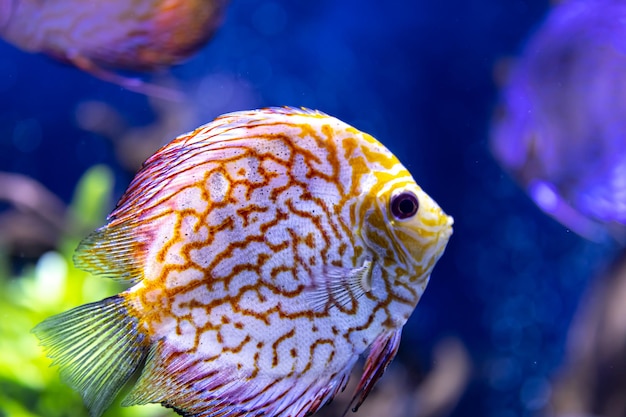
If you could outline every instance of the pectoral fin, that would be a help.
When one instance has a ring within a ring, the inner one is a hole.
[[[335,307],[341,310],[349,310],[355,308],[357,300],[366,293],[371,291],[371,282],[372,262],[366,259],[361,267],[353,268],[330,267],[325,270],[321,277],[317,277],[317,281],[315,285],[308,294],[309,303],[314,311],[321,311]]]

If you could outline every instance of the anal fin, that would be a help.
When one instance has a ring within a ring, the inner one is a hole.
[[[337,392],[345,387],[356,357],[350,358],[343,369],[334,374],[320,377],[310,377],[297,373],[278,375],[272,375],[262,371],[257,373],[251,365],[242,370],[216,357],[208,358],[198,353],[177,351],[165,338],[156,342],[152,347],[141,376],[129,394],[121,403],[125,406],[159,402],[166,407],[173,409],[184,417],[265,417],[276,416],[303,417],[311,415],[330,400]]]

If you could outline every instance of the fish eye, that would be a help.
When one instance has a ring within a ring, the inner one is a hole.
[[[410,191],[406,191],[392,197],[390,206],[391,212],[396,219],[401,220],[406,219],[415,215],[419,208],[419,201],[416,195]]]

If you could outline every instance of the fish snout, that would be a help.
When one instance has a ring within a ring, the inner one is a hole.
[[[444,229],[444,231],[449,237],[453,232],[453,227],[452,227],[454,223],[454,218],[451,216],[446,215],[446,221]]]

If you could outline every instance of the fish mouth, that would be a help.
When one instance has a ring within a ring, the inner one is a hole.
[[[454,219],[450,216],[443,214],[444,218],[440,229],[437,234],[436,240],[437,252],[436,259],[439,259],[443,254],[451,236],[453,233],[453,229]]]
[[[443,214],[440,229],[437,234],[437,240],[441,245],[445,246],[453,233],[453,229],[454,219],[450,216]]]
[[[452,235],[453,231],[454,217],[447,215],[440,207],[436,206],[430,210],[429,215],[422,219],[423,222],[428,225],[429,224],[432,231],[439,237],[444,238],[448,238]]]
[[[454,231],[454,229],[452,226],[454,223],[454,219],[450,216],[447,215],[442,212],[441,214],[439,226],[436,232],[436,245],[440,248],[441,252],[440,257],[448,242]]]
[[[453,217],[446,215],[445,214],[446,221],[444,225],[443,224],[443,229],[440,233],[441,237],[449,238],[453,233],[453,227],[454,221]]]

